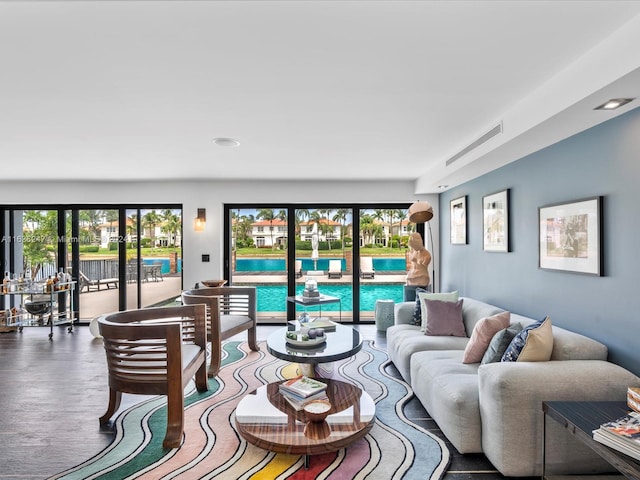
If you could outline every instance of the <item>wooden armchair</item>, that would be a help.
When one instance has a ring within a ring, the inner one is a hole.
[[[218,374],[221,364],[221,342],[247,329],[249,347],[254,351],[260,351],[256,341],[257,329],[256,287],[224,286],[222,287],[200,288],[182,292],[182,301],[184,305],[206,304],[207,308],[207,331],[211,346],[211,358],[208,373],[209,377],[214,377]]]
[[[206,368],[206,311],[203,305],[190,306],[162,307],[123,311],[99,317],[98,323],[106,352],[109,384],[109,404],[106,412],[99,420],[101,425],[105,425],[120,406],[122,393],[154,395],[166,395],[168,407],[167,427],[163,448],[178,448],[182,440],[184,417],[184,389],[194,375],[197,390],[202,392],[208,390]]]

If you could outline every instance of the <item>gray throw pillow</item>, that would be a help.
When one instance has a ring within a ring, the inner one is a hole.
[[[481,364],[500,362],[504,354],[514,337],[522,330],[522,326],[520,323],[516,323],[505,329],[498,331],[493,337],[481,361]]]
[[[438,300],[431,300],[427,299],[425,302],[427,309],[427,321],[425,335],[434,336],[450,336],[467,337],[463,321],[462,311],[463,299],[453,302]]]

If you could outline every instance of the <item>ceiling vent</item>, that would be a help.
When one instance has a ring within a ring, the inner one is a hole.
[[[446,166],[450,166],[452,164],[460,158],[481,145],[496,135],[502,132],[502,121],[485,134],[454,155],[446,161]]]

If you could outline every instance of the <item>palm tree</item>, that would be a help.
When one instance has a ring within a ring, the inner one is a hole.
[[[341,234],[341,246],[343,253],[343,258],[345,254],[345,242],[346,222],[347,216],[349,213],[349,209],[337,209],[332,219],[341,223],[340,236]]]
[[[113,224],[115,222],[118,220],[118,211],[116,210],[106,210],[105,209],[104,214],[105,221],[109,222],[109,236],[108,241],[110,244],[112,234]]]
[[[319,230],[324,236],[326,240],[328,245],[328,249],[331,250],[331,241],[333,237],[333,227],[334,226],[330,225],[329,219],[333,209],[321,209],[317,211],[320,213],[320,219]]]
[[[295,214],[295,227],[297,235],[301,236],[301,225],[302,221],[303,221],[310,218],[310,214],[309,209],[296,209]]]
[[[282,210],[281,208],[276,216],[277,219],[285,223],[286,226],[286,224],[288,219],[288,215],[286,210]]]
[[[383,209],[375,209],[373,215],[372,213],[372,217],[376,220],[379,221],[382,226],[384,232],[386,232],[386,229],[384,229],[384,224],[386,221],[386,213],[387,211]],[[388,245],[388,236],[387,238],[385,234],[385,241]]]
[[[250,236],[252,225],[255,221],[255,217],[252,214],[248,215],[242,215],[236,223],[236,242],[241,239],[247,247],[249,244],[248,239],[251,238]]]
[[[257,214],[256,218],[268,221],[270,226],[271,248],[273,251],[275,246],[273,240],[273,220],[275,219],[274,210],[272,209],[260,209]]]
[[[398,220],[398,236],[400,239],[402,230],[402,225],[403,221],[407,218],[407,211],[404,209],[396,209],[394,212],[395,218],[399,219]],[[401,242],[399,242],[399,248],[402,248]]]
[[[363,239],[363,243],[366,244],[373,243],[374,238],[379,225],[376,225],[375,221],[373,216],[369,214],[363,214],[360,218],[360,231]]]
[[[131,239],[134,235],[137,235],[137,223],[138,216],[134,212],[129,218],[131,224],[126,226],[127,233]]]
[[[171,210],[164,210],[163,215],[164,221],[165,223],[162,230],[170,235],[172,241],[169,243],[176,247],[178,233],[182,225],[181,217],[177,215]]]
[[[143,216],[142,221],[143,228],[149,229],[149,238],[150,236],[152,246],[155,246],[155,227],[163,220],[160,216],[155,210],[151,210]]]

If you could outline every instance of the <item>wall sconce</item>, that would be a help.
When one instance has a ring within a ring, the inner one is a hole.
[[[204,230],[206,222],[206,209],[204,208],[198,208],[197,211],[197,215],[195,219],[194,220],[194,230],[197,232],[205,231]]]

